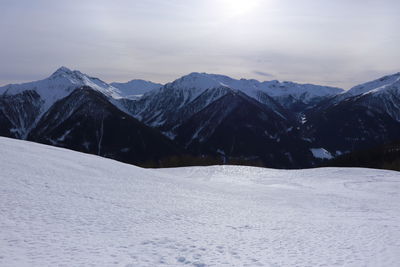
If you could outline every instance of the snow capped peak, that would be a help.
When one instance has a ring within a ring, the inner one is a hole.
[[[40,96],[44,103],[43,107],[43,111],[45,111],[55,102],[69,95],[74,90],[84,86],[88,86],[97,91],[102,93],[108,97],[117,99],[123,97],[123,96],[119,90],[100,80],[100,79],[91,77],[76,70],[73,71],[66,67],[60,67],[49,77],[45,79],[37,81],[20,84],[10,84],[0,88],[0,94],[14,95],[19,94],[25,91],[34,91]]]
[[[64,81],[65,83],[69,83],[76,84],[80,86],[87,85],[85,81],[85,80],[90,77],[86,75],[77,70],[71,70],[65,67],[61,67],[55,71],[51,76],[44,80],[53,80]]]
[[[169,83],[175,87],[184,88],[196,88],[201,90],[205,90],[207,89],[220,87],[225,85],[216,79],[216,75],[212,75],[205,73],[203,73],[193,72],[178,79],[171,83]]]
[[[348,97],[370,93],[383,92],[395,85],[400,83],[400,72],[394,74],[385,76],[375,80],[362,84],[356,86],[352,88],[348,91],[343,94]]]
[[[174,95],[178,95],[183,97],[183,103],[189,103],[200,95],[204,92],[209,89],[225,87],[230,87],[227,85],[215,78],[219,75],[214,75],[203,73],[193,72],[165,85],[165,86],[160,89],[162,92],[166,90],[173,93]],[[153,94],[157,94],[159,92],[154,90]]]
[[[66,67],[62,66],[53,73],[48,79],[51,80],[64,80],[68,83],[69,82],[73,84],[77,84],[79,86],[89,86],[93,88],[94,89],[100,89],[97,87],[109,87],[111,86],[98,78],[89,76],[83,73],[78,70],[72,70]]]
[[[68,68],[64,66],[62,66],[56,70],[51,76],[55,76],[57,75],[64,74],[73,73],[71,72],[73,71]]]

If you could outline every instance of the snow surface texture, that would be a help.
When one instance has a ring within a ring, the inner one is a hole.
[[[23,141],[0,138],[0,150],[2,154],[0,165],[0,266],[287,266],[400,266],[400,174],[396,172],[353,168],[331,168],[291,171],[246,167],[224,166],[148,170],[91,155]]]

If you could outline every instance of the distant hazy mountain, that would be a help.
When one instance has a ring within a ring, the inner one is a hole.
[[[131,98],[139,97],[148,92],[159,88],[162,87],[162,84],[155,83],[148,81],[137,79],[124,83],[114,82],[109,85],[111,85],[116,88],[117,88],[122,92],[123,92],[126,97]]]

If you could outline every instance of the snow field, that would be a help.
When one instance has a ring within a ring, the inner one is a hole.
[[[111,160],[58,148],[0,137],[0,266],[287,266],[398,266],[400,261],[400,174],[396,172],[351,168],[330,168],[292,171],[233,166],[196,167],[154,170],[143,169]]]

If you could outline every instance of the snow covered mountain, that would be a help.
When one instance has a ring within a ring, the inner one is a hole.
[[[238,157],[242,152],[242,158],[262,159],[264,163],[268,162],[269,166],[289,167],[298,166],[295,162],[301,162],[308,161],[308,167],[313,161],[311,150],[307,147],[310,142],[304,140],[299,132],[300,125],[299,112],[311,108],[318,103],[343,91],[337,88],[274,81],[268,82],[262,82],[244,79],[238,80],[222,75],[202,73],[191,73],[146,94],[136,101],[122,100],[127,111],[133,116],[148,125],[157,128],[193,153],[202,155],[209,154],[220,155],[222,150],[227,159],[229,155]],[[282,165],[276,164],[279,160],[284,158],[286,163]],[[241,145],[232,143],[237,138],[241,139]],[[241,109],[246,110],[245,116],[241,115]],[[277,144],[276,140],[282,140],[281,143]],[[248,125],[252,120],[252,127]],[[230,136],[225,139],[223,135]],[[294,149],[295,143],[299,145]],[[300,151],[304,152],[302,157]]]
[[[397,85],[400,81],[400,72],[395,74],[382,77],[376,80],[371,81],[354,87],[343,94],[347,96],[347,97],[356,96],[366,94],[374,94],[383,93],[392,89],[393,86]]]
[[[152,82],[139,79],[135,79],[125,83],[115,82],[111,83],[110,85],[120,90],[124,95],[124,97],[133,99],[139,97],[148,92],[154,90],[161,88],[163,85],[158,83],[154,83]]]
[[[313,136],[319,143],[324,144],[326,148],[349,152],[359,149],[369,148],[398,140],[400,131],[400,73],[383,77],[379,79],[363,84],[357,86],[342,94],[340,94],[323,103],[307,113],[307,121],[305,125],[310,136]]]
[[[348,90],[334,96],[326,101],[323,101],[319,107],[316,108],[320,109],[324,109],[330,106],[336,105],[344,100],[349,99],[355,97],[359,98],[365,95],[374,96],[383,95],[387,96],[394,93],[394,94],[398,95],[399,91],[400,73],[395,73],[397,74],[388,75],[372,81],[362,84],[356,86]]]
[[[230,89],[206,77],[201,77],[193,75],[189,75],[175,81],[167,84],[159,89],[151,91],[146,94],[137,101],[125,101],[125,107],[132,115],[148,125],[154,127],[159,127],[166,132],[172,129],[195,113],[225,94]],[[198,97],[204,93],[206,97]],[[214,89],[208,91],[206,89]],[[190,106],[192,108],[186,108]]]
[[[192,73],[179,79],[174,82],[174,87],[181,88],[191,88],[191,97],[187,97],[189,101],[193,99],[207,89],[213,88],[217,88],[222,86],[241,91],[251,97],[261,102],[262,102],[262,95],[265,94],[273,98],[282,105],[288,108],[299,106],[301,102],[304,105],[308,105],[315,104],[324,99],[338,94],[344,91],[343,89],[332,87],[307,84],[300,84],[292,82],[266,81],[262,82],[252,79],[242,79],[238,80],[222,75],[202,73]]]
[[[1,160],[0,165],[0,266],[150,266],[337,266],[396,267],[400,261],[399,249],[400,245],[400,172],[353,168],[324,168],[293,171],[234,166],[222,166],[167,169],[144,169],[88,154],[17,140],[0,137]]]
[[[261,162],[266,166],[283,168],[312,167],[324,160],[345,153],[398,140],[400,129],[400,72],[357,86],[346,92],[338,88],[288,82],[235,79],[222,75],[202,73],[191,73],[163,86],[149,82],[138,80],[114,86],[80,72],[61,67],[47,79],[18,85],[8,85],[0,88],[0,135],[9,137],[32,140],[110,157],[127,162],[138,162],[145,159],[148,152],[151,160],[157,162],[161,156],[169,157],[178,154],[186,148],[189,155],[221,157],[226,163],[238,160]],[[112,145],[112,138],[118,138],[118,144]],[[99,140],[105,130],[107,138]],[[161,144],[159,150],[150,143]],[[142,97],[135,96],[139,92],[145,92]],[[102,118],[107,113],[106,125]],[[113,134],[113,128],[118,130],[118,135]],[[98,149],[103,141],[103,147],[108,149]],[[147,134],[150,126],[153,133]],[[152,138],[143,138],[143,134]],[[146,147],[152,147],[147,153]]]
[[[175,82],[182,88],[196,88],[198,91],[197,95],[206,89],[215,88],[222,86],[241,91],[251,97],[261,102],[260,95],[259,97],[260,92],[267,94],[285,106],[290,107],[287,99],[292,99],[292,101],[300,101],[304,104],[309,104],[317,100],[336,95],[344,91],[343,89],[332,87],[323,86],[308,84],[300,84],[292,82],[266,81],[262,82],[252,79],[242,79],[238,80],[222,75],[202,73],[192,73],[179,79]]]
[[[87,86],[103,94],[111,99],[120,99],[125,95],[118,89],[111,86],[97,78],[91,77],[78,71],[73,71],[65,67],[61,67],[48,78],[38,81],[20,84],[11,84],[0,88],[0,118],[5,117],[14,127],[10,130],[19,138],[26,138],[29,133],[34,127],[43,114],[57,101],[66,97],[70,94],[77,88]]]
[[[346,95],[348,98],[355,97],[357,102],[370,110],[374,112],[386,113],[394,119],[400,122],[400,72],[392,75],[383,77],[377,80],[370,82],[354,87],[347,92]]]
[[[97,78],[91,77],[76,70],[73,71],[65,67],[60,67],[49,77],[45,79],[33,82],[18,84],[10,84],[0,88],[0,95],[14,96],[29,91],[33,91],[38,94],[44,103],[43,107],[43,111],[45,111],[58,100],[63,98],[70,94],[75,89],[79,87],[86,86],[90,87],[94,90],[96,90],[110,97],[118,99],[125,96],[122,92]]]
[[[107,84],[99,79],[91,77],[78,71],[72,71],[62,66],[47,79],[18,85],[10,85],[0,88],[0,135],[14,138],[25,139],[52,145],[70,148],[76,150],[112,158],[125,162],[136,164],[144,164],[151,161],[155,167],[161,159],[181,154],[181,150],[177,145],[156,130],[150,128],[123,111],[119,101],[127,97],[124,92]]]
[[[282,107],[264,92],[257,89],[255,85],[260,83],[254,80],[235,80],[226,76],[202,73],[192,73],[178,79],[171,83],[167,84],[158,90],[154,90],[144,95],[140,100],[131,102],[126,105],[131,114],[138,118],[147,124],[156,127],[160,127],[164,130],[170,130],[178,125],[183,121],[232,90],[238,90],[277,110],[277,112],[282,112]]]
[[[281,82],[277,81],[261,82],[254,80],[249,80],[243,79],[237,80],[223,75],[200,73],[195,72],[180,78],[158,89],[145,94],[139,101],[124,101],[127,109],[134,116],[145,123],[153,127],[158,127],[168,133],[174,135],[170,131],[198,111],[202,109],[231,90],[237,90],[253,98],[278,112],[283,116],[293,116],[307,108],[310,108],[322,101],[342,92],[344,90],[337,88],[313,85],[309,84],[298,84],[291,82]],[[201,97],[201,101],[197,100]]]

